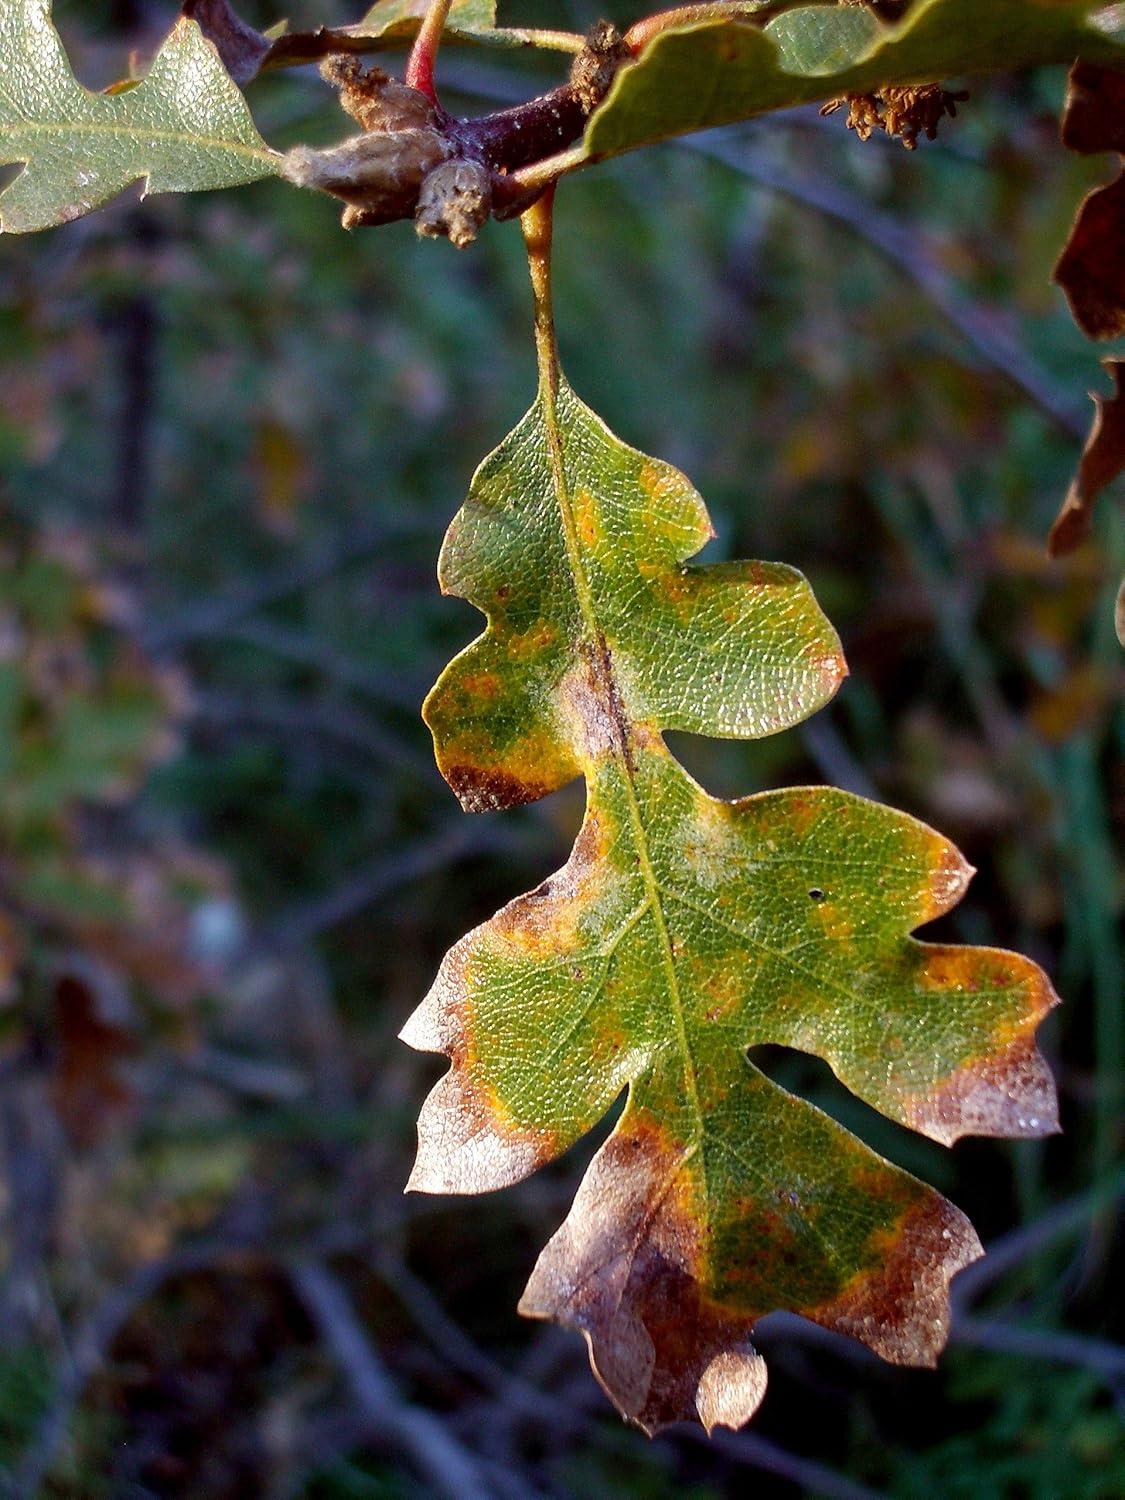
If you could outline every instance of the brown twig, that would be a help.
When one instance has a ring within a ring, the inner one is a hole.
[[[344,1288],[321,1261],[305,1261],[291,1267],[291,1280],[349,1385],[353,1400],[367,1421],[371,1434],[406,1454],[437,1492],[449,1500],[487,1500],[497,1493],[482,1472],[474,1455],[454,1440],[447,1428],[430,1414],[405,1402],[362,1328]]]

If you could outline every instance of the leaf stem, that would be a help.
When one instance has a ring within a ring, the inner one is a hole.
[[[531,191],[546,186],[552,186],[563,176],[584,166],[592,164],[597,159],[589,154],[584,144],[580,142],[572,148],[535,162],[510,174],[509,182],[514,189]]]
[[[410,53],[403,78],[406,84],[422,93],[434,104],[438,103],[434,82],[434,66],[451,5],[453,0],[431,0],[428,9]]]
[[[625,42],[634,56],[639,55],[657,35],[666,30],[699,22],[756,18],[763,10],[774,14],[790,7],[794,0],[729,0],[729,4],[721,0],[701,1],[701,3],[689,4],[652,14],[636,22],[625,34]]]
[[[481,33],[481,39],[487,46],[496,37],[496,45],[526,47],[577,54],[582,51],[586,38],[580,33],[558,30],[530,28],[496,28],[490,32]]]
[[[651,913],[660,947],[663,972],[682,1054],[685,1094],[698,1130],[687,1146],[687,1156],[695,1153],[702,1134],[703,1117],[696,1062],[691,1046],[675,959],[636,784],[636,765],[630,730],[625,720],[610,650],[598,618],[596,602],[580,544],[568,479],[558,405],[561,381],[553,308],[552,267],[554,184],[521,217],[534,299],[534,319],[540,393],[551,468],[563,532],[579,608],[588,637],[591,674],[607,710],[607,720],[613,727],[615,757],[620,767],[640,874],[645,886],[647,910]],[[705,1197],[707,1190],[706,1166],[700,1161]],[[585,772],[592,788],[590,769]]]
[[[558,355],[553,310],[552,269],[553,217],[555,188],[552,182],[544,194],[520,217],[527,251],[534,302],[534,323],[539,379],[545,390],[555,393],[558,387]]]

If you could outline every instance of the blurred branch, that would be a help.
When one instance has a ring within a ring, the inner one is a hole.
[[[270,941],[284,948],[305,943],[328,928],[345,921],[402,886],[447,868],[461,858],[490,853],[538,855],[553,847],[555,840],[548,830],[534,824],[521,826],[458,817],[427,837],[415,838],[398,853],[380,855],[324,896],[296,904],[281,915],[268,934]]]
[[[904,223],[860,197],[832,183],[780,166],[747,149],[747,142],[762,127],[753,125],[736,129],[726,128],[675,141],[675,147],[709,157],[738,174],[825,215],[853,232],[916,284],[939,311],[957,329],[985,363],[1006,377],[1067,435],[1085,441],[1090,420],[1084,405],[1072,401],[1067,393],[1059,390],[1027,348],[1004,327],[995,312],[966,296],[941,266],[933,243],[918,226]],[[513,88],[496,74],[464,68],[451,71],[450,83],[466,92],[496,102],[503,102]],[[788,115],[806,126],[823,127],[824,123],[803,109],[784,112],[771,124],[776,137],[776,123]]]
[[[247,695],[217,691],[197,692],[192,695],[190,706],[195,720],[226,728],[239,725],[262,728],[300,737],[318,736],[332,740],[426,781],[436,781],[436,772],[430,759],[396,738],[367,716],[339,703],[320,703],[303,698],[259,694]]]
[[[55,1463],[89,1381],[104,1365],[115,1341],[134,1313],[169,1279],[213,1266],[216,1261],[258,1256],[244,1248],[203,1244],[180,1251],[145,1266],[108,1294],[73,1337],[69,1360],[63,1367],[53,1399],[37,1425],[32,1441],[7,1480],[7,1492],[12,1500],[35,1500]]]
[[[497,1395],[507,1421],[489,1421],[484,1425],[492,1436],[509,1427],[512,1416],[526,1415],[554,1434],[580,1432],[586,1440],[614,1452],[630,1451],[634,1441],[620,1429],[606,1430],[576,1400],[569,1401],[504,1371],[462,1331],[432,1294],[404,1265],[382,1258],[375,1263],[381,1275],[412,1316],[417,1326],[452,1366]],[[767,1440],[752,1435],[717,1433],[710,1439],[701,1430],[687,1429],[676,1435],[720,1447],[732,1459],[801,1485],[808,1493],[824,1496],[829,1500],[881,1500],[877,1493],[814,1461],[800,1457]]]
[[[824,711],[814,719],[800,726],[800,734],[804,749],[819,771],[832,785],[874,801],[879,801],[879,791],[855,756],[844,738]]]
[[[415,533],[418,527],[384,517],[378,521],[355,526],[347,535],[319,545],[295,561],[285,563],[225,593],[190,606],[177,617],[144,632],[144,646],[153,654],[174,653],[192,641],[222,633],[238,622],[272,604],[318,584],[377,553],[395,539]]]
[[[1125,1348],[1103,1340],[1058,1330],[1033,1330],[1001,1320],[961,1316],[956,1322],[952,1337],[954,1342],[1031,1360],[1068,1365],[1086,1370],[1114,1384],[1125,1380]]]
[[[552,1424],[556,1431],[561,1419],[564,1429],[585,1425],[582,1413],[559,1402],[535,1386],[507,1372],[465,1334],[423,1282],[398,1261],[380,1257],[375,1264],[381,1277],[410,1314],[419,1330],[431,1341],[451,1366],[500,1398],[514,1413],[527,1415]]]
[[[1084,440],[1088,427],[1088,415],[1064,393],[1059,390],[1024,345],[1004,327],[995,312],[968,298],[942,268],[933,244],[918,226],[903,223],[866,200],[833,184],[769,161],[726,131],[679,142],[682,148],[706,156],[754,182],[835,220],[860,238],[915,283],[984,361],[1016,386],[1066,435]]]
[[[486,1500],[497,1492],[485,1479],[473,1456],[454,1440],[446,1428],[430,1414],[407,1404],[398,1392],[367,1337],[341,1284],[322,1263],[304,1262],[291,1267],[291,1280],[349,1385],[355,1403],[366,1417],[371,1433],[406,1454],[441,1495],[451,1500]]]
[[[270,937],[279,947],[293,947],[307,942],[329,928],[353,917],[388,893],[446,867],[468,852],[477,852],[482,846],[480,838],[485,829],[472,826],[467,819],[449,825],[427,838],[413,840],[400,852],[382,855],[352,875],[325,896],[297,904],[283,913],[271,929]]]
[[[422,680],[402,680],[384,670],[368,667],[314,637],[270,619],[246,621],[216,633],[223,639],[251,646],[300,666],[317,670],[340,686],[354,690],[390,706],[417,708],[426,690]]]
[[[824,1496],[828,1500],[881,1500],[881,1494],[813,1460],[804,1458],[766,1439],[750,1433],[736,1433],[718,1430],[709,1438],[702,1430],[691,1429],[683,1434],[695,1442],[710,1443],[731,1458],[769,1473],[797,1485],[802,1493]]]
[[[963,1309],[987,1287],[1058,1240],[1087,1229],[1092,1219],[1125,1196],[1125,1170],[1120,1170],[1110,1181],[1063,1202],[1031,1222],[1023,1225],[994,1241],[987,1247],[985,1256],[968,1267],[956,1277],[951,1291],[954,1309]]]
[[[274,1103],[294,1103],[308,1096],[312,1086],[304,1074],[282,1064],[241,1057],[234,1053],[212,1046],[205,1046],[187,1054],[182,1062],[183,1072],[251,1099]]]

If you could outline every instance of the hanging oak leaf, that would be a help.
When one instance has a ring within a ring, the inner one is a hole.
[[[947,1335],[949,1278],[981,1251],[968,1220],[930,1188],[883,1160],[824,1114],[771,1082],[747,1057],[755,1044],[781,1044],[820,1055],[855,1094],[890,1117],[944,1143],[965,1133],[1038,1136],[1056,1129],[1054,1090],[1033,1033],[1056,997],[1032,962],[995,949],[919,944],[908,935],[958,901],[972,873],[952,845],[915,820],[830,788],[802,788],[725,803],[703,792],[665,750],[663,729],[742,737],[770,734],[810,714],[834,693],[844,670],[837,640],[800,575],[768,563],[688,564],[710,533],[704,505],[681,474],[622,445],[571,391],[558,371],[539,266],[541,385],[536,407],[482,467],[442,551],[441,584],[487,614],[488,630],[449,666],[425,705],[442,770],[468,808],[513,806],[583,775],[589,796],[582,831],[565,867],[456,944],[402,1037],[452,1061],[423,1107],[412,1189],[472,1194],[513,1184],[566,1151],[627,1092],[625,1112],[592,1164],[567,1220],[538,1259],[520,1309],[582,1330],[597,1374],[623,1413],[650,1432],[686,1416],[737,1427],[755,1411],[765,1387],[764,1365],[749,1341],[756,1318],[781,1307],[855,1336],[895,1363],[932,1364]]]

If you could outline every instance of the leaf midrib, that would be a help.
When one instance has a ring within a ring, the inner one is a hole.
[[[636,786],[632,759],[628,752],[628,728],[614,708],[620,700],[612,674],[612,658],[598,619],[596,601],[586,572],[566,476],[563,440],[558,415],[559,369],[553,358],[541,368],[540,401],[546,433],[549,463],[580,615],[595,651],[592,670],[610,707],[609,719],[614,727],[614,754],[619,762],[646,899],[660,943],[662,967],[679,1040],[687,1093],[695,1125],[692,1139],[686,1143],[686,1154],[693,1154],[704,1138],[704,1117],[700,1099],[696,1063],[692,1048],[669,932]],[[705,1153],[700,1153],[704,1193],[707,1197]]]
[[[131,138],[220,150],[273,165],[279,153],[266,146],[258,147],[226,139],[156,128],[145,128],[136,125],[89,121],[73,122],[29,122],[16,125],[0,124],[0,139],[23,135],[59,135],[79,133]]]

